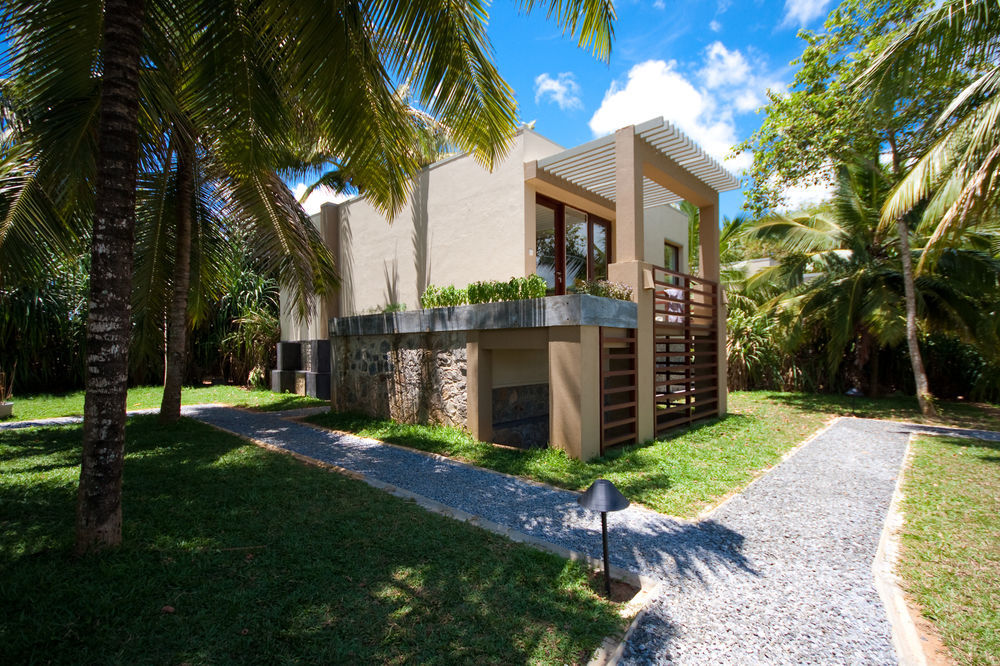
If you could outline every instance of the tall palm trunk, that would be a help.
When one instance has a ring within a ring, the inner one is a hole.
[[[908,228],[904,219],[901,217],[896,220],[905,294],[907,342],[917,391],[918,404],[922,413],[925,417],[935,417],[936,413],[929,387],[918,343],[916,317],[916,301],[914,279],[910,251]]]
[[[176,253],[173,274],[173,296],[168,313],[164,386],[159,418],[161,422],[168,423],[177,421],[180,415],[182,384],[185,372],[188,297],[190,282],[190,267],[194,169],[194,147],[181,130],[178,134],[177,172],[177,228]]]
[[[89,312],[87,326],[87,367],[82,459],[77,509],[75,550],[78,554],[106,549],[121,543],[121,495],[124,448],[131,291],[138,147],[139,72],[144,0],[105,0],[102,52],[103,69],[96,178],[95,218],[93,228]]]

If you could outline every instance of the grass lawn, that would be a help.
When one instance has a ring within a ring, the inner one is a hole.
[[[0,432],[0,663],[525,663],[577,663],[585,661],[605,636],[625,627],[617,606],[600,598],[590,587],[586,572],[578,565],[426,511],[356,481],[263,449],[187,419],[173,426],[161,426],[154,417],[137,417],[129,423],[124,488],[124,547],[109,554],[81,559],[70,556],[81,431],[79,426]]]
[[[925,617],[934,624],[954,659],[961,664],[1000,664],[1000,495],[1000,443],[955,438],[921,437],[915,441],[912,463],[905,476],[903,508],[905,518],[900,569],[907,590],[920,607]]]
[[[182,404],[222,403],[242,407],[264,410],[277,410],[326,405],[328,401],[290,394],[280,394],[265,390],[251,390],[238,386],[204,386],[200,387],[184,387],[182,394]],[[50,394],[14,395],[12,420],[27,420],[66,416],[82,416],[84,407],[84,390],[55,396]],[[128,391],[127,408],[131,410],[159,408],[162,396],[162,386],[133,387]]]
[[[846,397],[765,392],[741,392],[730,394],[730,413],[725,419],[707,421],[689,428],[680,429],[651,444],[614,449],[603,457],[584,464],[554,449],[523,451],[497,447],[476,441],[459,429],[435,426],[408,425],[356,414],[328,413],[309,418],[314,424],[461,459],[483,467],[571,489],[583,490],[599,477],[611,480],[631,500],[662,513],[691,518],[732,492],[742,488],[835,415],[851,415],[851,403]],[[917,419],[916,400],[890,398],[878,400],[859,400],[853,406],[860,417]],[[943,414],[958,414],[966,424],[989,425],[989,412],[971,405],[943,405]]]

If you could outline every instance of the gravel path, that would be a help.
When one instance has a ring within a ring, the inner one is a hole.
[[[848,418],[843,418],[704,519],[693,523],[633,507],[609,516],[613,564],[665,581],[628,642],[622,664],[698,664],[897,664],[886,612],[875,589],[872,565],[910,433],[921,432],[1000,439],[997,433]],[[256,413],[214,405],[185,406],[183,413],[214,426],[357,472],[549,542],[600,558],[600,518],[578,507],[576,494],[352,435],[323,431],[284,419],[294,413]]]

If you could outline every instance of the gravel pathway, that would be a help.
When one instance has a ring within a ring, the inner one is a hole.
[[[920,431],[1000,440],[1000,433],[843,418],[701,521],[691,523],[634,507],[609,516],[613,564],[665,581],[628,641],[622,664],[897,664],[886,612],[875,589],[872,565],[910,433]],[[301,413],[257,413],[214,405],[184,406],[184,414],[220,428],[366,475],[545,541],[600,558],[600,519],[576,505],[577,494],[347,434],[324,431],[284,419]]]

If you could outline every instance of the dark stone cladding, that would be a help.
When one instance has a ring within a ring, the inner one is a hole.
[[[458,306],[391,313],[332,318],[328,324],[331,337],[501,329],[534,328],[560,326],[599,326],[635,329],[637,320],[637,305],[632,302],[580,294],[533,299]]]

